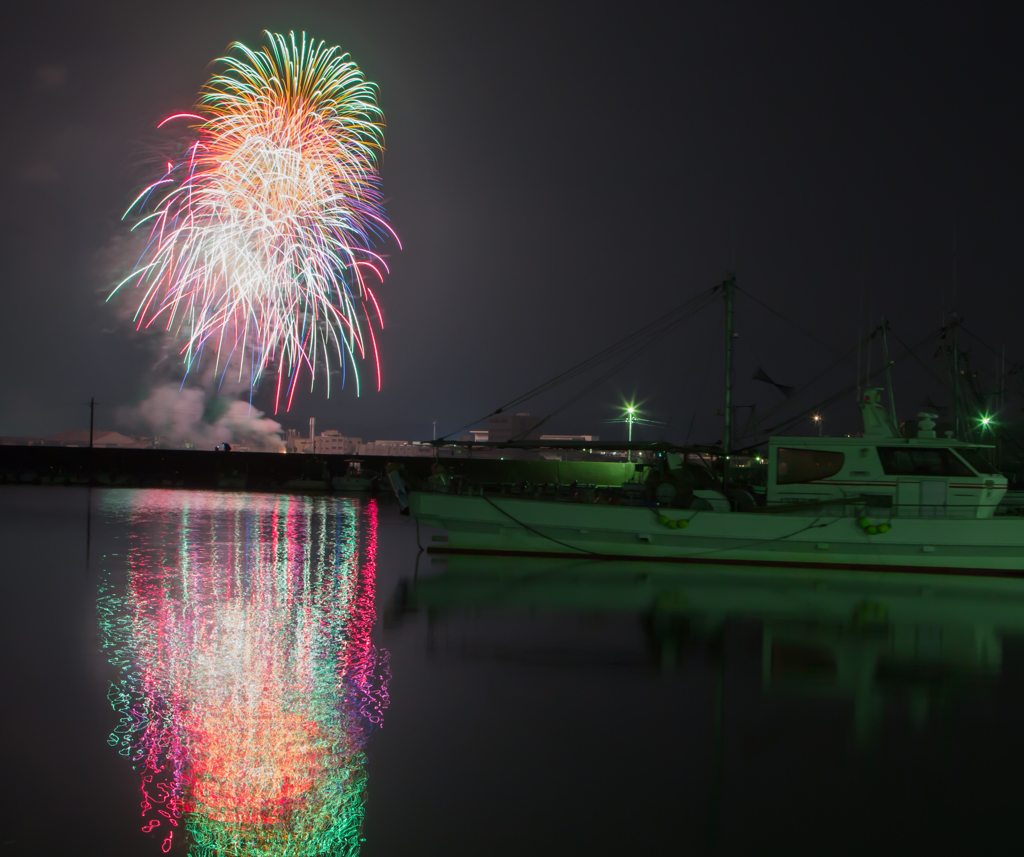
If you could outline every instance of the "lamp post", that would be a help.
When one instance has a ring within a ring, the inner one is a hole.
[[[636,407],[632,404],[628,404],[625,409],[626,415],[626,421],[628,429],[628,442],[631,443],[632,439],[632,429],[633,423],[636,418]],[[632,449],[627,449],[627,461],[632,463]]]
[[[817,426],[819,438],[822,436],[822,417],[818,414],[813,415],[813,420]]]

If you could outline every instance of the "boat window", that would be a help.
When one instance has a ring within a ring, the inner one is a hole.
[[[833,476],[841,471],[845,457],[843,453],[831,451],[800,449],[778,448],[776,484],[791,484],[811,482]]]
[[[999,473],[998,469],[993,466],[986,456],[988,450],[984,450],[977,448],[961,448],[956,450],[957,454],[962,457],[980,474],[995,474]]]
[[[879,447],[878,451],[885,473],[891,475],[944,476],[960,476],[971,477],[975,474],[947,448],[893,448]]]

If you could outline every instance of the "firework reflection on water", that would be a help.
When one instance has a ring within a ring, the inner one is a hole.
[[[359,847],[366,784],[365,744],[387,705],[387,653],[372,646],[377,509],[373,501],[170,492],[130,492],[110,497],[107,511],[128,518],[127,579],[122,587],[106,574],[98,603],[105,650],[119,671],[109,696],[120,719],[108,742],[131,760],[141,779],[141,829],[168,851],[187,834],[191,855],[355,854]]]

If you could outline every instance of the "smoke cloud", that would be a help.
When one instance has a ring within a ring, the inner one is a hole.
[[[198,449],[212,449],[223,442],[257,451],[281,452],[285,449],[281,425],[247,403],[229,396],[211,395],[206,390],[195,387],[179,388],[178,384],[166,384],[153,388],[147,398],[135,407],[121,409],[120,421],[173,446],[191,445]]]
[[[152,361],[147,370],[147,388],[141,403],[117,409],[117,422],[128,432],[158,439],[161,445],[210,449],[227,441],[232,447],[281,453],[285,449],[282,426],[248,404],[249,389],[240,378],[241,348],[232,356],[227,367],[214,361],[195,366],[182,387],[183,369],[180,339],[174,326],[169,330],[163,325],[139,326],[136,316],[140,296],[133,282],[123,286],[106,305],[117,323],[110,331],[142,342]],[[95,256],[94,264],[98,282],[97,296],[105,302],[114,285],[129,276],[146,245],[148,234],[117,232]]]

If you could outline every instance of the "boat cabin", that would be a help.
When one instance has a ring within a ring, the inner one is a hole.
[[[856,514],[865,508],[871,513],[910,517],[990,518],[1007,490],[1007,479],[988,461],[992,446],[961,442],[950,437],[936,438],[934,415],[921,413],[916,438],[902,437],[882,403],[879,389],[868,389],[859,403],[864,420],[864,437],[774,437],[770,439],[767,484],[767,506],[811,514],[821,514],[831,506],[837,514]]]

